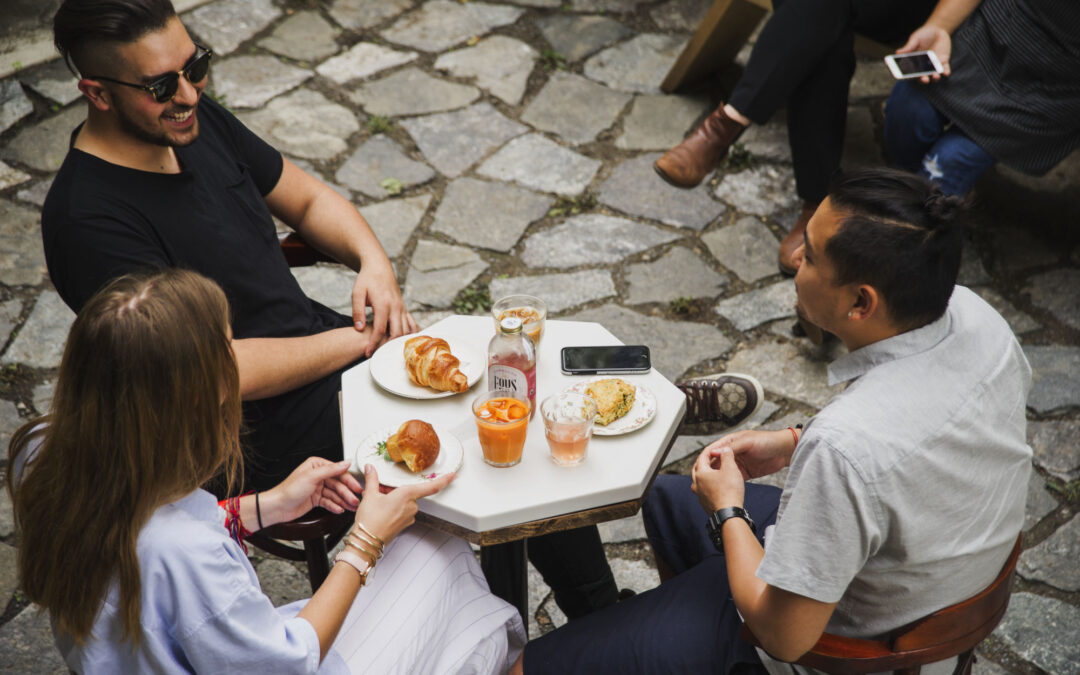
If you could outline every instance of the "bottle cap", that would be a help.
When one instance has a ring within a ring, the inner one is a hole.
[[[520,333],[522,329],[523,323],[522,318],[509,316],[503,318],[500,322],[500,328],[503,333]]]

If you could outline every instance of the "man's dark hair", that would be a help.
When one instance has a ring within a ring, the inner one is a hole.
[[[831,185],[828,195],[831,207],[840,212],[841,225],[825,246],[825,254],[835,267],[837,284],[864,283],[876,288],[886,301],[890,317],[895,325],[910,330],[939,319],[946,310],[959,270],[964,228],[968,220],[967,199],[944,195],[940,189],[919,176],[893,169],[870,169],[843,175]]]
[[[89,48],[108,43],[124,44],[136,41],[148,33],[164,28],[176,12],[170,0],[65,0],[54,16],[53,24],[54,42],[69,69],[74,73],[85,75]]]

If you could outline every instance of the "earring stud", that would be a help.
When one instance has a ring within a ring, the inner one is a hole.
[[[847,317],[849,318],[853,318],[853,314],[854,314],[853,310],[847,313]]]

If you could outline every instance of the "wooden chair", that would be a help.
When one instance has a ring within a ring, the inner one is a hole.
[[[334,547],[348,531],[353,522],[354,516],[349,510],[339,515],[320,508],[316,508],[297,519],[268,527],[252,534],[247,541],[266,552],[289,560],[306,562],[312,591],[316,591],[329,573],[328,551]],[[298,234],[290,233],[279,238],[283,254],[291,267],[308,266],[321,261],[332,261],[331,258],[309,246]],[[290,545],[288,541],[300,541],[303,547]]]
[[[660,89],[666,93],[672,93],[684,85],[701,79],[728,66],[746,42],[766,13],[772,11],[772,0],[716,0],[713,4],[661,84]],[[856,35],[856,50],[862,53],[881,58],[895,50],[862,36]]]
[[[959,656],[953,675],[969,675],[974,661],[974,648],[992,632],[1005,613],[1009,602],[1016,563],[1021,550],[1021,540],[1019,535],[1012,552],[997,578],[984,590],[970,599],[938,611],[899,629],[884,639],[876,640],[844,637],[825,633],[812,649],[794,663],[837,675],[856,675],[891,671],[896,675],[918,675],[921,666]],[[741,636],[756,647],[762,646],[745,624]]]

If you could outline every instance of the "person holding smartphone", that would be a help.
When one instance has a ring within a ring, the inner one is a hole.
[[[653,166],[662,179],[677,187],[691,188],[699,184],[726,155],[729,148],[750,124],[765,124],[779,110],[785,107],[797,194],[803,205],[794,225],[779,247],[778,262],[781,273],[795,276],[794,252],[802,244],[805,225],[827,192],[828,185],[840,169],[848,110],[848,87],[855,68],[854,37],[857,33],[888,44],[898,44],[928,17],[935,0],[773,0],[773,13],[767,20],[755,44],[746,67],[727,102],[721,103],[682,143],[666,152]]]
[[[940,0],[925,24],[913,32],[898,54],[929,50],[937,55],[943,72],[896,83],[886,105],[884,135],[887,152],[898,166],[937,182],[946,194],[961,195],[970,191],[979,177],[997,161],[1028,175],[1042,176],[1080,145],[1080,4],[1070,0]]]

